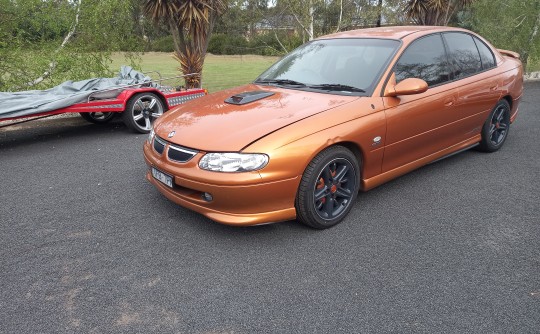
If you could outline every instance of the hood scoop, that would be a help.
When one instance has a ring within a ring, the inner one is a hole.
[[[257,101],[273,95],[276,93],[272,92],[264,91],[260,90],[262,91],[253,91],[240,93],[232,96],[226,99],[224,102],[231,104],[238,105],[242,105]]]

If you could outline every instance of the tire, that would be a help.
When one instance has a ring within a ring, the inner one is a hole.
[[[501,100],[496,105],[490,114],[483,126],[481,134],[482,138],[478,147],[478,151],[489,152],[494,152],[500,149],[503,145],[508,135],[510,127],[510,104],[505,100]]]
[[[303,174],[295,201],[297,220],[306,225],[318,229],[323,229],[331,227],[342,221],[351,209],[359,191],[360,177],[360,169],[357,157],[349,150],[341,146],[332,146],[319,153],[309,164]]]
[[[111,112],[81,112],[80,114],[82,118],[91,123],[98,124],[103,124],[107,123],[113,119],[115,117],[117,113]]]
[[[152,127],[153,122],[164,113],[165,109],[162,100],[156,94],[150,93],[141,93],[133,96],[128,102],[122,116],[124,122],[128,128],[135,132],[144,133],[149,133]]]

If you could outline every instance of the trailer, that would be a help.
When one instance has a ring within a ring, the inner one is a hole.
[[[180,76],[163,79],[158,72],[153,72],[159,75],[159,80],[149,80],[139,83],[91,91],[86,95],[84,100],[64,107],[43,112],[37,112],[13,117],[0,115],[0,128],[65,113],[79,113],[82,118],[89,122],[103,125],[119,115],[127,127],[135,132],[142,133],[150,132],[153,122],[165,112],[178,105],[208,94],[207,90],[202,88],[188,89],[163,85],[164,81],[186,77]]]

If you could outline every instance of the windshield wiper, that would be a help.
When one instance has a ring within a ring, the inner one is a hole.
[[[255,83],[264,83],[269,84],[284,85],[299,86],[303,87],[307,86],[303,83],[296,81],[288,79],[263,79],[259,80],[256,80]]]
[[[333,91],[338,91],[359,92],[366,92],[363,89],[347,85],[339,84],[320,84],[318,85],[311,85],[307,86],[307,87],[315,89],[319,89]]]

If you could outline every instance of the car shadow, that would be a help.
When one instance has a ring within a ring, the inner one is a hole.
[[[86,121],[80,117],[75,116],[73,117],[37,120],[0,128],[0,149],[12,149],[17,147],[30,145],[39,141],[40,143],[56,141],[60,138],[65,139],[71,139],[75,140],[102,135],[105,133],[115,133],[125,135],[132,135],[136,136],[137,134],[130,131],[118,117],[105,124],[93,124]],[[0,126],[4,124],[0,123]]]
[[[257,237],[263,235],[269,239],[286,237],[293,239],[316,233],[325,233],[340,234],[350,229],[356,217],[354,215],[365,210],[379,210],[382,202],[386,203],[398,194],[412,188],[420,182],[429,182],[429,178],[437,178],[442,169],[454,168],[475,160],[475,156],[481,156],[481,153],[470,150],[446,158],[427,165],[388,182],[367,192],[360,192],[349,215],[339,224],[329,229],[319,230],[308,227],[295,220],[253,226],[239,227],[220,224],[197,213],[168,201],[156,192],[154,204],[160,199],[161,204],[157,211],[169,211],[172,216],[179,217],[185,217],[185,219],[179,219],[173,228],[178,234],[184,234],[187,227],[197,234],[207,234],[217,238],[241,240],[243,238]]]

